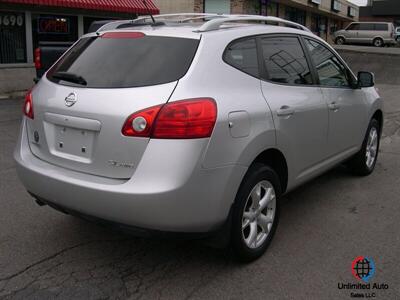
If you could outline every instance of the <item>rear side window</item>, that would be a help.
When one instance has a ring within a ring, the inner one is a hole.
[[[268,75],[266,79],[275,82],[289,84],[308,85],[313,84],[312,76],[303,50],[297,37],[266,37],[261,39],[262,50],[265,67]]]
[[[224,61],[230,65],[246,73],[255,77],[259,78],[258,58],[257,57],[256,42],[254,38],[250,38],[248,39],[242,39],[234,42],[229,45],[225,51],[224,56]]]
[[[360,26],[360,30],[369,31],[373,31],[374,29],[374,24],[372,23],[361,23]]]
[[[86,81],[86,87],[95,88],[123,88],[156,85],[175,81],[184,76],[191,64],[199,44],[199,40],[183,38],[151,36],[146,36],[136,32],[136,36],[119,34],[114,37],[110,35],[106,36],[83,38],[48,72],[47,77],[51,81],[67,85],[73,85],[73,83],[60,79],[55,74],[59,72],[71,73],[81,77]]]
[[[388,31],[388,24],[375,24],[374,27],[375,25],[375,30],[378,31]]]

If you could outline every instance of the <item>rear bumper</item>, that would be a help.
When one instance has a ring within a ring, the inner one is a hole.
[[[392,39],[385,40],[385,44],[394,45],[398,44],[397,43],[396,39],[394,38]]]
[[[240,183],[247,169],[243,166],[234,165],[212,169],[205,169],[201,167],[201,162],[208,140],[175,141],[167,140],[151,140],[141,161],[131,179],[127,180],[116,180],[78,172],[53,165],[39,159],[30,152],[24,119],[19,138],[14,154],[18,174],[26,189],[38,197],[56,205],[81,214],[125,225],[152,230],[174,232],[205,232],[212,231],[222,225],[228,216],[230,208]],[[164,151],[170,148],[176,146],[176,151]]]

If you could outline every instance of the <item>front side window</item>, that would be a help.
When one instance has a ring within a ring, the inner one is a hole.
[[[297,37],[266,37],[261,39],[262,50],[264,63],[267,74],[267,80],[275,82],[287,84],[308,85],[313,83],[312,76],[305,56],[303,50]]]
[[[360,24],[358,23],[353,23],[349,25],[347,29],[348,30],[360,30]]]
[[[244,39],[236,41],[230,44],[226,50],[224,54],[224,61],[230,65],[248,74],[258,78],[259,77],[258,60],[257,55],[256,42],[254,38]]]
[[[348,87],[349,85],[346,68],[332,52],[327,48],[321,44],[312,40],[305,39],[306,44],[310,53],[311,58],[316,69],[319,79],[320,85],[328,87]]]

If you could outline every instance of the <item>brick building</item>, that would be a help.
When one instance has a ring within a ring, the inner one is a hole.
[[[358,21],[359,13],[359,7],[345,0],[188,0],[184,1],[180,0],[155,0],[156,4],[159,5],[161,13],[185,12],[238,14],[251,14],[275,16],[291,20],[304,25],[311,29],[314,33],[331,42],[331,34],[335,31],[343,28],[349,23],[353,21]]]
[[[371,21],[392,22],[396,27],[400,26],[400,0],[373,0],[375,1],[370,0],[367,7],[360,7],[360,21]]]

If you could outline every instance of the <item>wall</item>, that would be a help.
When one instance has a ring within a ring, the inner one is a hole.
[[[381,84],[396,85],[400,85],[400,76],[393,76],[393,74],[400,74],[400,55],[391,55],[368,53],[362,53],[343,50],[337,50],[343,58],[349,65],[355,74],[359,71],[366,71],[373,72],[375,76],[376,83]]]
[[[34,84],[33,80],[36,76],[36,72],[34,66],[26,67],[16,67],[10,68],[0,67],[0,94],[6,93],[26,90],[33,86]]]
[[[160,9],[160,14],[177,13],[187,13],[194,12],[195,2],[195,0],[153,0],[154,4]]]

